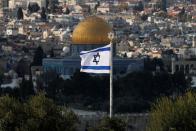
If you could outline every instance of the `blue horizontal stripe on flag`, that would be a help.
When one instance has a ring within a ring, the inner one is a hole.
[[[80,55],[82,55],[93,52],[99,52],[106,51],[110,51],[110,47],[105,47],[107,48],[99,48],[95,50],[84,52],[86,53],[80,53]]]
[[[81,66],[81,69],[85,69],[98,70],[110,70],[110,66]]]

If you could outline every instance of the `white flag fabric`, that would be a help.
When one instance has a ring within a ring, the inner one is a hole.
[[[80,52],[81,62],[81,70],[80,70],[81,72],[94,73],[110,73],[110,45],[109,45],[102,47],[88,51],[84,51]]]

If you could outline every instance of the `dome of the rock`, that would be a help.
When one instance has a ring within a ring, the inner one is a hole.
[[[72,35],[72,43],[75,44],[107,44],[111,41],[108,38],[108,33],[112,31],[112,29],[108,23],[103,19],[96,16],[92,16],[88,17],[79,23],[75,28]]]

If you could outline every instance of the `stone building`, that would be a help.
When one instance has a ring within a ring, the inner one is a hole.
[[[173,58],[171,65],[172,74],[176,73],[174,72],[180,72],[178,71],[185,73],[185,74],[196,75],[196,60],[174,60]]]

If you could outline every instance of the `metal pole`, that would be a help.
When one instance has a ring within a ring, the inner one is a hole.
[[[113,33],[109,33],[108,36],[110,40],[110,112],[109,117],[112,118],[113,112],[113,46],[112,42],[114,35]]]

